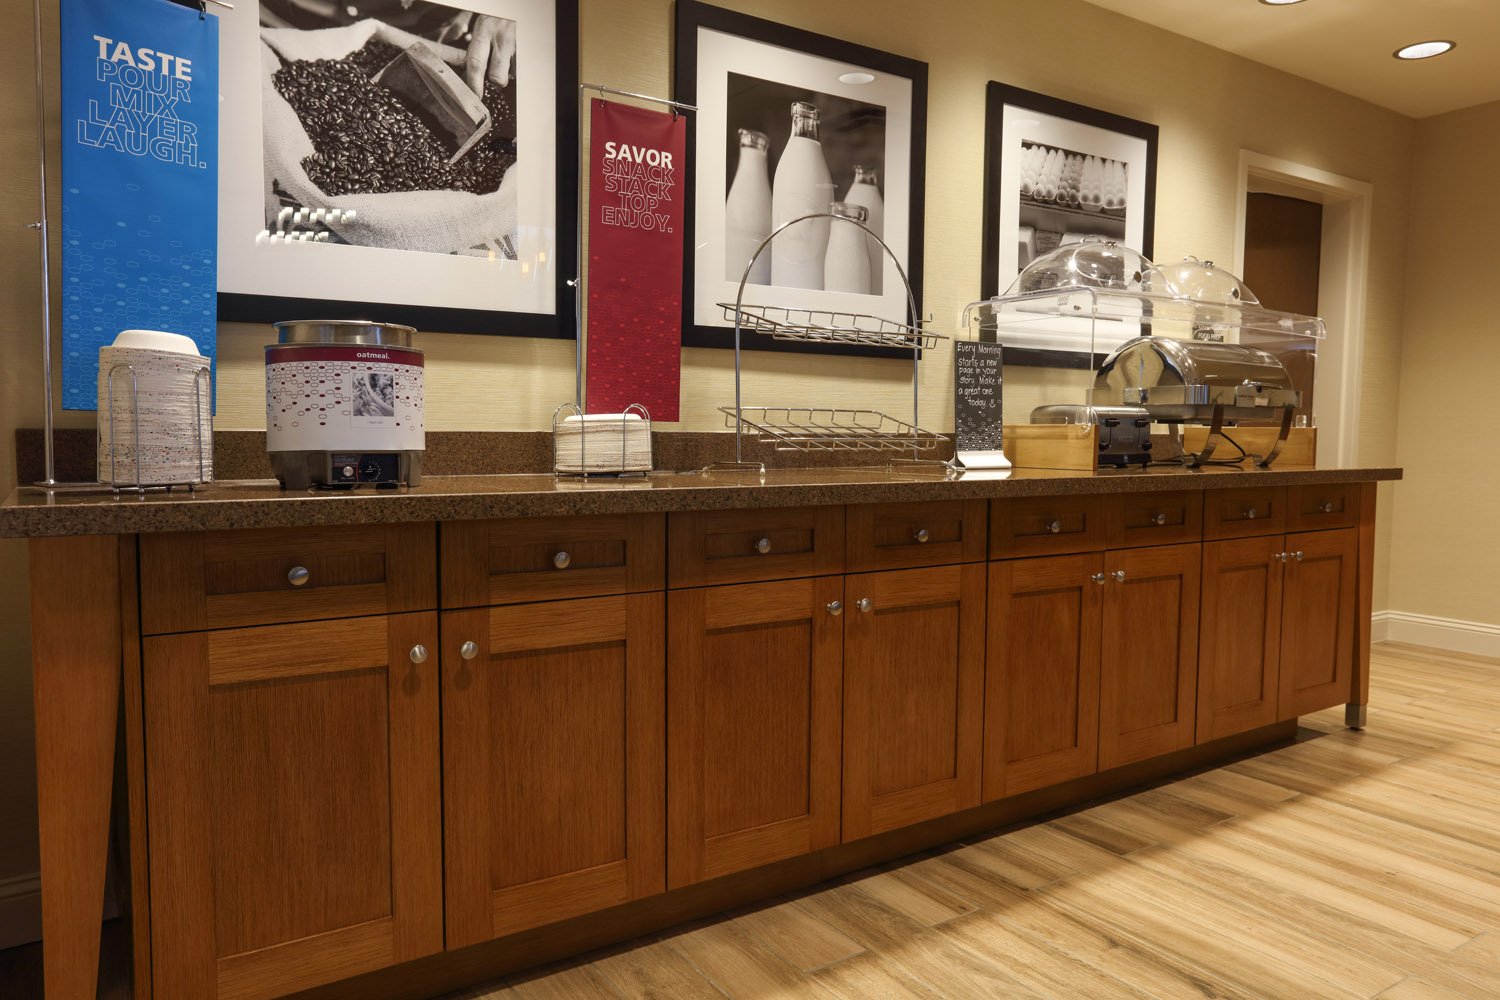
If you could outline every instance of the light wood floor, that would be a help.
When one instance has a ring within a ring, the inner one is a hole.
[[[775,998],[1070,998],[1387,998],[1401,1000],[1500,998],[1500,662],[1386,645],[1375,648],[1368,730],[1357,734],[1342,728],[1342,709],[1303,719],[1306,739],[1295,745],[1011,832],[985,837],[831,883],[801,895],[638,942],[564,966],[456,995],[467,1000],[767,1000]]]

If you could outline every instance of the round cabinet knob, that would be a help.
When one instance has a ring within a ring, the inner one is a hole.
[[[1062,526],[1059,520],[1053,520],[1046,523],[1045,530],[1056,535],[1062,531]]]
[[[1162,526],[1166,524],[1167,520],[1166,514],[1162,512],[1158,512],[1151,516],[1151,523],[1157,526]]]
[[[555,568],[561,570],[568,568],[571,563],[571,557],[569,553],[565,551],[559,551],[553,557],[552,561]]]
[[[1101,586],[1105,584],[1107,577],[1105,573],[1101,572],[1092,574],[1091,579],[1093,582]]]
[[[1257,518],[1258,512],[1255,507],[1249,507],[1244,510],[1243,515],[1246,519],[1252,520]]]
[[[867,597],[858,600],[856,604],[857,609],[864,613],[869,613],[873,608],[873,603],[871,599]]]
[[[410,649],[409,657],[412,663],[417,664],[422,664],[426,662],[428,658],[428,651],[425,646],[421,644],[417,644]]]
[[[914,540],[919,543],[927,543],[930,538],[930,532],[925,528],[920,528],[914,532]]]
[[[305,585],[310,579],[310,572],[306,567],[300,566],[296,566],[287,572],[287,579],[290,584],[295,587],[300,587]]]
[[[1299,550],[1293,553],[1293,556],[1297,562],[1303,561],[1304,557],[1303,551]]]
[[[754,547],[757,552],[764,555],[769,553],[772,547],[770,539],[766,537],[762,537],[756,542]]]
[[[1123,583],[1126,579],[1126,573],[1122,570],[1118,570],[1111,573],[1110,576],[1118,583]]]
[[[460,648],[460,654],[461,658],[467,661],[472,660],[477,656],[479,650],[477,644],[472,641],[465,641]]]
[[[843,605],[841,601],[836,600],[828,603],[826,607],[829,614],[836,617],[842,614],[843,609]]]
[[[1335,504],[1331,501],[1325,501],[1319,505],[1319,512],[1326,514],[1333,513]]]
[[[1278,561],[1284,564],[1288,559],[1291,553],[1284,552],[1274,554],[1273,558]]]

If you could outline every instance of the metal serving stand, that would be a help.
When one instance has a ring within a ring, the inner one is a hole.
[[[726,318],[734,321],[735,373],[735,406],[719,408],[735,431],[735,461],[706,466],[703,473],[748,472],[764,476],[764,464],[744,460],[744,438],[748,435],[770,444],[777,451],[825,452],[910,453],[906,463],[931,464],[941,470],[944,464],[936,460],[924,460],[920,457],[948,440],[946,436],[920,428],[920,360],[922,350],[934,348],[947,337],[925,328],[918,319],[917,305],[905,269],[884,239],[859,220],[822,211],[805,215],[782,224],[761,241],[744,268],[734,303],[719,303]],[[773,241],[792,226],[821,218],[856,226],[877,243],[895,265],[905,290],[912,324],[898,322],[866,314],[745,304],[744,297],[753,267]],[[780,340],[812,344],[884,347],[912,351],[912,418],[910,423],[875,410],[785,406],[745,406],[743,399],[742,336],[747,332]]]
[[[155,490],[170,492],[181,485],[192,491],[211,480],[203,431],[205,419],[204,402],[211,387],[209,366],[200,366],[193,374],[194,441],[197,458],[197,477],[174,483],[143,483],[140,414],[139,380],[135,364],[118,363],[111,366],[106,376],[106,397],[109,422],[109,479],[100,479],[99,485],[78,483],[75,492],[106,487],[115,494],[130,492],[142,495]],[[128,373],[130,380],[130,409],[134,480],[120,478],[119,459],[118,435],[119,420],[116,410],[115,379],[122,372]]]

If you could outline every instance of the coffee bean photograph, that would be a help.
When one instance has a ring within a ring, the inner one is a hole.
[[[517,34],[515,21],[427,0],[365,0],[348,4],[319,0],[260,0],[266,224],[271,233],[285,229],[289,215],[318,242],[515,259],[519,175],[516,166]],[[329,217],[346,221],[357,216],[359,226],[321,226],[318,220]]]

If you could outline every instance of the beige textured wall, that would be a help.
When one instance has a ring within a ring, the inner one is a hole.
[[[1401,426],[1397,455],[1407,474],[1396,501],[1388,609],[1500,625],[1500,587],[1494,567],[1500,548],[1500,471],[1484,446],[1488,417],[1497,393],[1489,363],[1500,343],[1489,293],[1500,258],[1491,241],[1500,224],[1500,202],[1487,193],[1500,157],[1500,106],[1499,102],[1420,121],[1417,132],[1404,335],[1401,362]]]
[[[1161,129],[1155,254],[1166,259],[1188,253],[1219,260],[1232,260],[1237,159],[1241,147],[1372,182],[1376,187],[1360,461],[1380,464],[1394,459],[1396,379],[1399,355],[1413,121],[1363,102],[1073,0],[998,0],[913,7],[907,0],[737,1],[724,5],[923,60],[930,64],[925,309],[951,329],[962,306],[978,294],[985,82],[993,79],[1157,123]],[[436,429],[540,429],[572,390],[571,344],[427,333],[429,427]],[[24,551],[12,543],[3,547],[6,572],[0,575],[0,739],[17,745],[0,748],[0,877],[34,868],[30,778],[25,598],[17,581]],[[669,93],[672,4],[667,0],[582,0],[582,74],[591,81],[658,94]],[[8,226],[0,231],[1,279],[11,334],[1,344],[0,485],[9,486],[11,428],[39,422],[34,243]],[[907,364],[870,360],[793,359],[756,353],[748,367],[762,398],[868,405],[901,413],[909,400]],[[32,218],[30,46],[23,31],[0,37],[0,192],[7,221]],[[221,331],[220,428],[251,429],[263,427],[262,329],[226,325]],[[710,429],[720,425],[714,410],[733,393],[728,353],[692,350],[683,358],[683,429]],[[941,429],[951,424],[950,359],[939,351],[923,369],[924,420]],[[1015,376],[1007,394],[1041,399],[1037,377]]]

